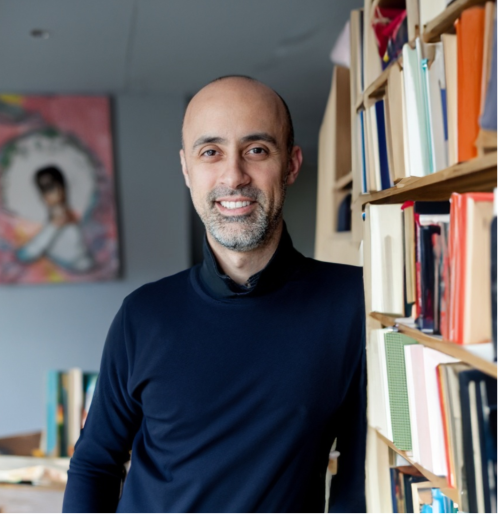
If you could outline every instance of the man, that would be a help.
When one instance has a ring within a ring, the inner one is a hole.
[[[65,511],[170,512],[322,512],[324,508],[324,484],[329,452],[335,437],[340,454],[339,471],[332,483],[331,508],[341,512],[365,510],[364,492],[365,418],[364,322],[362,275],[360,268],[319,262],[303,257],[293,246],[281,215],[287,187],[296,181],[302,160],[301,149],[293,144],[293,128],[286,104],[272,89],[250,78],[233,76],[216,80],[201,90],[188,104],[183,127],[182,170],[195,207],[206,227],[204,264],[142,287],[127,298],[111,326],[104,350],[99,380],[91,409],[71,463],[64,505]],[[123,464],[132,449],[131,467],[119,498]]]

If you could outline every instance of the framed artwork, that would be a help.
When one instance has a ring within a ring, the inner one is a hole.
[[[118,238],[110,109],[108,97],[90,96],[34,96],[0,95],[0,284],[21,284],[83,282],[116,279],[119,269]]]

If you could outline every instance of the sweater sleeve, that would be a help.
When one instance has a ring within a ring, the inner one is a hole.
[[[340,453],[337,476],[332,477],[329,512],[366,512],[365,485],[365,464],[367,425],[366,411],[367,403],[367,391],[365,341],[365,331],[363,322],[362,338],[356,368],[348,391],[336,418],[340,425],[337,434],[337,444],[336,448]]]
[[[115,512],[118,504],[125,463],[128,459],[133,440],[142,420],[142,412],[139,402],[131,397],[127,388],[131,371],[131,349],[130,333],[126,329],[125,302],[112,323],[104,347],[99,376],[94,395],[87,419],[75,448],[75,452],[71,460],[68,475],[68,482],[64,497],[63,512]]]

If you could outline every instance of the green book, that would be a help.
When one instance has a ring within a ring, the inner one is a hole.
[[[412,344],[418,344],[417,341],[397,332],[387,332],[385,335],[385,343],[389,397],[393,441],[396,447],[405,451],[412,451],[410,416],[406,376],[404,346]]]

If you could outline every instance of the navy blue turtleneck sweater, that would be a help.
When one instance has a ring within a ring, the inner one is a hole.
[[[90,412],[71,461],[63,509],[67,512],[323,512],[328,455],[335,437],[340,454],[338,475],[332,481],[330,511],[365,512],[364,469],[366,434],[366,393],[364,351],[364,310],[361,268],[320,262],[302,256],[295,250],[285,227],[277,250],[267,266],[241,287],[223,274],[205,240],[205,263],[140,288],[126,298],[113,322],[105,344],[98,383]],[[128,460],[130,449],[132,453],[131,467],[122,488],[123,463]]]

